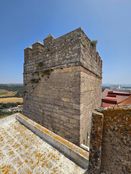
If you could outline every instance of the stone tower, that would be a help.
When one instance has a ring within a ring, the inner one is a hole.
[[[24,67],[24,85],[25,89],[24,96],[24,104],[23,113],[30,118],[34,120],[52,131],[74,143],[78,145],[83,144],[87,144],[90,131],[91,114],[93,110],[101,105],[101,92],[102,70],[102,61],[96,49],[96,42],[90,40],[82,30],[83,29],[79,28],[58,38],[54,38],[50,35],[45,39],[43,44],[38,42],[33,44],[31,48],[26,48],[24,51],[24,56],[25,60]]]

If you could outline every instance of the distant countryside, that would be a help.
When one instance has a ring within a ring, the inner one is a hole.
[[[2,118],[11,114],[18,112],[22,112],[23,104],[23,85],[21,84],[0,84],[0,118]]]
[[[17,112],[22,112],[23,106],[23,97],[24,89],[22,84],[0,84],[0,118],[2,118]],[[109,84],[106,84],[102,85],[102,91],[106,90],[105,89],[125,91],[131,92],[131,85],[117,85]]]

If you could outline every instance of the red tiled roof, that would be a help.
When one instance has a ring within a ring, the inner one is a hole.
[[[129,97],[129,94],[128,96],[118,95],[116,96],[117,100],[117,103],[120,103]]]
[[[128,92],[118,91],[114,91],[107,89],[106,88],[103,92],[102,97],[103,95],[102,102],[102,107],[107,107],[117,105],[122,105],[131,104],[131,94]]]
[[[114,104],[104,102],[102,102],[102,107],[105,107],[103,108],[108,107],[116,105]]]
[[[130,95],[129,92],[117,91],[109,91],[109,93],[112,93],[118,95],[129,96]]]
[[[102,101],[108,103],[117,104],[117,99],[113,97],[104,97],[106,98],[102,99]]]
[[[131,94],[130,96],[119,104],[120,105],[127,105],[131,104]]]

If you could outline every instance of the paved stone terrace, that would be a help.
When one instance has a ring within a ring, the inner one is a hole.
[[[0,174],[84,174],[85,170],[76,165],[76,164],[67,158],[62,154],[50,145],[41,139],[35,134],[32,132],[19,122],[13,117],[12,116],[5,119],[0,120]]]

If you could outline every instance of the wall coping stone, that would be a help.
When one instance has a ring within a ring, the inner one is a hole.
[[[63,138],[52,132],[46,128],[33,121],[25,116],[19,113],[16,115],[16,119],[21,123],[27,127],[29,129],[36,134],[45,141],[51,145],[59,151],[61,152],[67,157],[73,161],[81,167],[85,169],[89,168],[88,167],[89,157],[89,152],[86,151],[72,143],[68,141]]]

